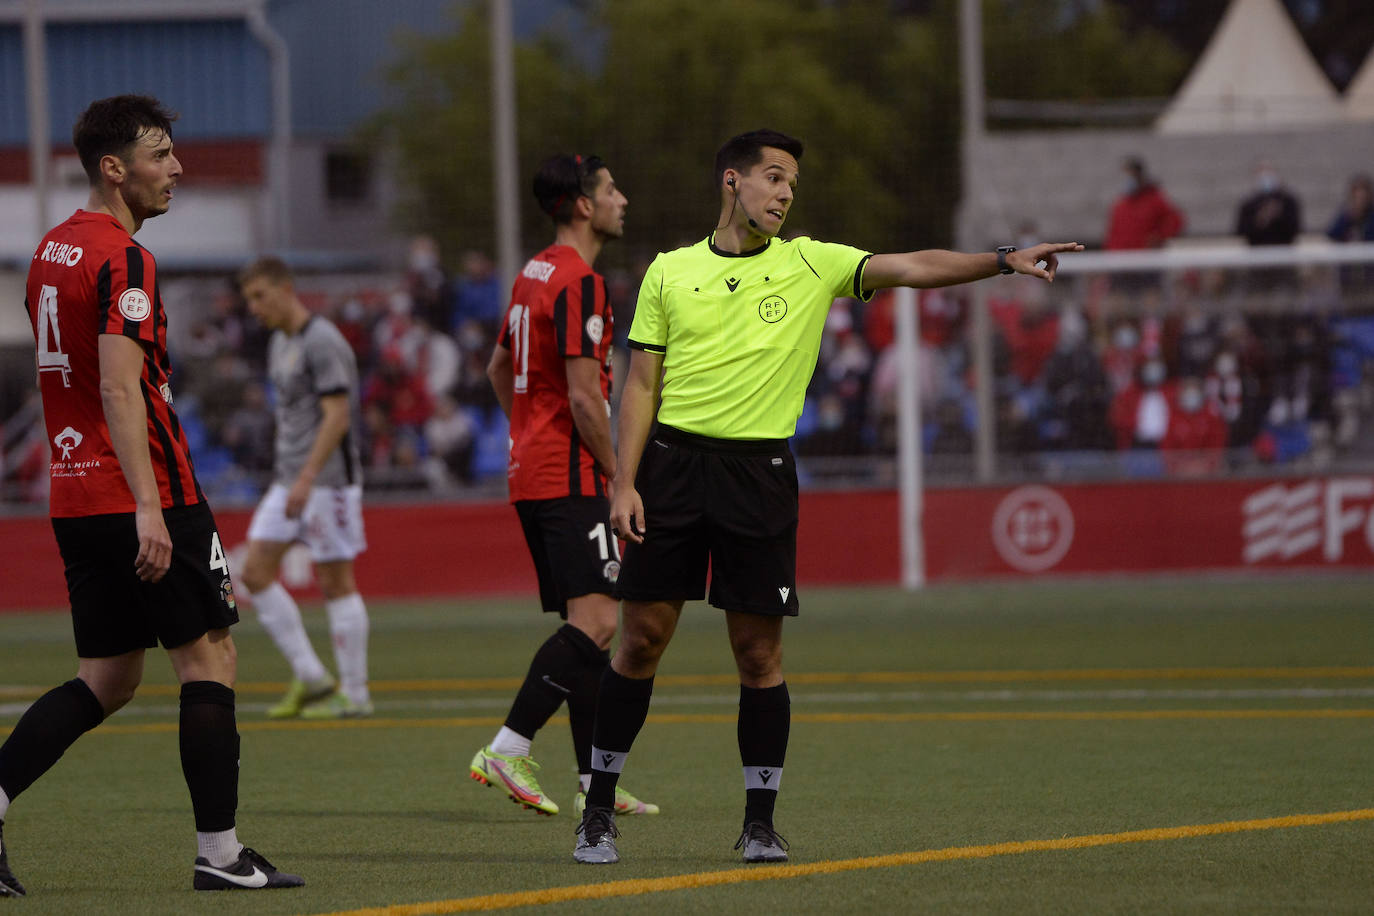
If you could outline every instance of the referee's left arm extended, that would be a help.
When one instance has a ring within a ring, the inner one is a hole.
[[[904,253],[878,254],[869,259],[863,270],[862,287],[865,291],[901,286],[928,288],[950,286],[995,276],[999,273],[997,252],[967,253],[936,249],[930,249]],[[1044,243],[1005,254],[1005,263],[1013,272],[1041,278],[1052,282],[1057,268],[1057,253],[1083,251],[1081,243]]]

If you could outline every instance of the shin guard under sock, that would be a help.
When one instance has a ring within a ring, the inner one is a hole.
[[[737,733],[746,786],[746,821],[760,820],[771,826],[790,732],[790,696],[785,682],[771,688],[752,688],[741,685]]]
[[[105,717],[103,707],[85,682],[75,678],[47,692],[28,708],[0,748],[0,787],[11,801],[56,763],[64,753],[81,735],[97,726]]]
[[[587,795],[587,806],[613,807],[616,785],[629,750],[647,718],[653,687],[653,677],[642,679],[626,678],[607,665],[603,674],[599,694],[591,757],[592,780]]]
[[[236,728],[234,691],[226,685],[211,681],[195,681],[182,684],[180,696],[180,748],[183,773],[191,797],[197,832],[223,832],[234,827],[238,796],[238,775],[240,740]]]

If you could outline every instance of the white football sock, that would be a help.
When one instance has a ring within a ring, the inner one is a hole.
[[[198,856],[207,860],[212,867],[223,868],[233,864],[238,858],[243,848],[236,835],[236,828],[231,828],[225,831],[215,832],[197,832]]]
[[[491,744],[491,748],[494,752],[511,757],[526,757],[530,755],[532,739],[523,736],[503,725]]]
[[[274,582],[259,593],[249,593],[249,597],[256,608],[259,620],[290,664],[295,678],[308,684],[315,684],[328,679],[328,673],[312,646],[303,624],[300,611],[294,599],[279,582]]]
[[[0,790],[0,821],[3,821],[8,809],[10,803],[10,799],[1,787]]]
[[[364,705],[370,702],[367,669],[367,651],[369,631],[369,621],[364,603],[360,595],[356,592],[344,597],[328,601],[326,605],[342,692],[355,704]]]

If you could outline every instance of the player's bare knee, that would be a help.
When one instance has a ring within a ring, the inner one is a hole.
[[[262,542],[251,542],[240,575],[240,580],[244,587],[251,593],[259,592],[269,587],[278,576],[280,563],[277,548],[265,546]]]
[[[325,599],[331,601],[346,597],[358,592],[351,562],[325,562],[315,564],[315,573],[320,590]]]
[[[583,633],[603,650],[608,648],[618,629],[619,607],[618,602],[606,595],[596,594],[583,596],[569,600],[567,606],[568,611],[567,622]]]
[[[247,590],[251,594],[260,592],[269,587],[275,579],[275,572],[265,568],[260,564],[255,564],[251,562],[246,562],[240,576],[243,585]]]
[[[232,687],[236,678],[237,653],[235,645],[227,629],[217,629],[208,632],[198,639],[168,651],[180,683],[205,680],[221,683]]]
[[[763,687],[774,686],[782,681],[782,668],[780,647],[772,647],[761,645],[754,645],[742,651],[736,649],[735,656],[737,669],[743,684],[750,687]]]

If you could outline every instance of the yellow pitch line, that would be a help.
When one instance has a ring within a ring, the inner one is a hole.
[[[938,722],[1224,720],[1307,719],[1374,719],[1374,708],[1327,709],[1173,709],[1117,711],[1009,711],[890,713],[793,713],[791,722],[821,724]],[[504,720],[499,716],[483,717],[429,718],[364,718],[310,721],[300,719],[271,721],[237,721],[239,732],[358,729],[425,729],[499,726]],[[734,712],[697,714],[650,714],[647,722],[665,724],[736,724],[737,716]],[[169,721],[132,724],[104,724],[93,733],[116,735],[159,734],[178,731],[178,723]],[[552,722],[566,722],[566,716],[555,716]]]
[[[569,886],[328,913],[319,916],[433,916],[669,892],[749,882],[774,881],[855,871],[1051,851],[1074,850],[1131,843],[1188,839],[1245,832],[1374,820],[1374,809],[1359,809],[1321,814],[1308,814],[1058,838],[942,848],[843,860],[760,868],[744,867],[727,870]]]
[[[794,685],[907,684],[1171,680],[1362,679],[1374,679],[1374,666],[1318,666],[1314,667],[1206,667],[1164,668],[1030,669],[887,672],[809,672],[788,674],[787,681]],[[419,679],[378,680],[369,685],[372,692],[464,692],[503,691],[518,688],[522,681],[514,676],[485,678]],[[733,686],[739,684],[736,674],[700,675],[664,675],[656,678],[657,686]],[[244,682],[235,689],[242,694],[277,694],[288,688],[285,682]],[[0,698],[16,699],[39,696],[48,688],[26,685],[0,685]],[[147,684],[138,689],[142,696],[177,696],[180,687],[174,684]]]

